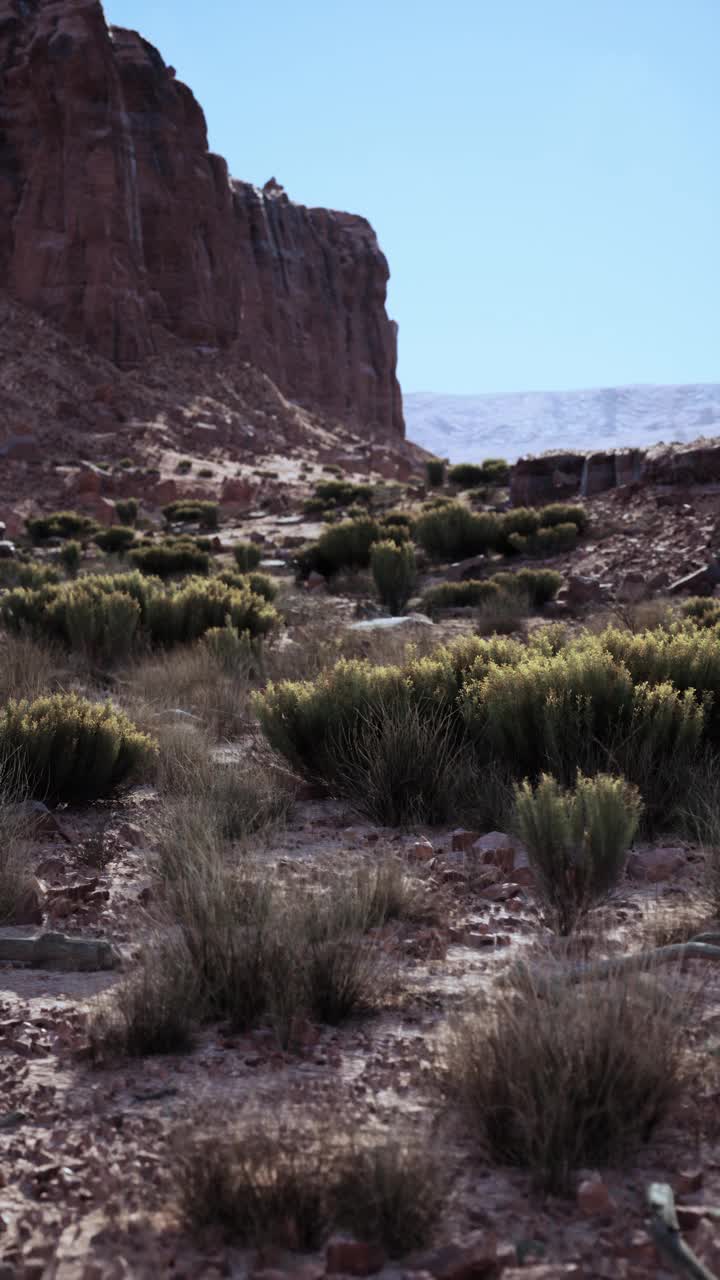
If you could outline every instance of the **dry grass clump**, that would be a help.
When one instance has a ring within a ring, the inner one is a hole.
[[[679,901],[658,898],[641,919],[640,932],[643,941],[647,946],[658,947],[687,942],[712,927],[717,928],[718,912],[709,893],[701,891]]]
[[[12,761],[0,766],[0,924],[12,923],[16,919],[18,908],[31,890],[32,880],[27,822],[17,804],[25,793],[24,779]]]
[[[448,1042],[446,1084],[489,1154],[496,1160],[529,1169],[536,1184],[548,1191],[569,1192],[575,1170],[620,1161],[646,1140],[679,1089],[682,1041],[687,993],[661,986],[653,975],[618,974],[601,983],[558,985],[552,994],[543,994],[529,976],[520,991],[505,991],[453,1027]]]
[[[2,662],[0,666],[0,704],[4,704],[12,698],[32,700],[52,690],[64,673],[64,662],[50,645],[34,639],[26,633],[15,634],[8,632],[1,634]]]
[[[442,1207],[444,1189],[436,1156],[422,1140],[369,1138],[365,1147],[349,1141],[338,1123],[277,1117],[255,1112],[220,1130],[215,1120],[201,1114],[176,1134],[174,1164],[181,1211],[193,1229],[219,1227],[237,1243],[256,1246],[267,1244],[298,1250],[317,1250],[335,1228],[351,1230],[361,1239],[381,1246],[393,1258],[428,1242]]]
[[[236,737],[249,727],[251,681],[257,670],[257,659],[250,645],[245,645],[238,661],[233,664],[223,661],[214,649],[212,641],[154,656],[140,661],[124,673],[121,684],[126,701],[135,706],[145,720],[176,710],[187,712],[199,719],[208,732],[217,739]],[[234,634],[239,646],[243,643],[240,637]]]
[[[91,1056],[98,1063],[113,1055],[142,1056],[180,1052],[192,1047],[195,1031],[202,1012],[202,991],[188,953],[181,940],[170,938],[146,948],[136,969],[96,1003],[90,1014],[88,1030]]]

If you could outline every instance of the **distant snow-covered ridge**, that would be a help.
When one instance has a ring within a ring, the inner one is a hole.
[[[675,386],[641,385],[561,392],[538,392],[474,395],[448,395],[421,392],[404,394],[404,409],[408,439],[451,462],[478,461],[498,455],[512,461],[526,454],[538,454],[553,450],[600,450],[674,442],[686,443],[702,436],[720,435],[720,384],[692,384]]]

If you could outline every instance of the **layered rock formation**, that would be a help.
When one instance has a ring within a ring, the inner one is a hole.
[[[402,402],[396,376],[396,328],[384,311],[388,269],[371,226],[361,217],[293,204],[274,180],[263,189],[230,179],[225,161],[208,150],[205,118],[191,91],[177,80],[158,52],[135,32],[107,27],[100,0],[0,0],[0,273],[15,298],[45,314],[70,335],[121,366],[132,365],[163,348],[170,335],[195,347],[228,348],[269,375],[287,396],[301,404],[384,434],[403,435]]]

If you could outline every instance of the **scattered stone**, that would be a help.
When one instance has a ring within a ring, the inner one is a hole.
[[[25,800],[15,805],[15,812],[24,826],[35,835],[53,836],[57,835],[67,843],[72,843],[72,838],[63,828],[57,818],[43,802],[35,800]]]
[[[369,619],[351,624],[347,630],[354,631],[367,631],[404,629],[416,626],[433,626],[432,620],[426,616],[418,613],[413,613],[399,617],[384,617]]]
[[[408,851],[408,857],[413,861],[424,863],[432,860],[434,853],[434,848],[431,842],[426,839],[421,839],[412,844]]]
[[[599,579],[584,575],[572,574],[567,578],[566,589],[566,600],[568,605],[572,607],[582,607],[586,605],[602,603],[607,597],[608,591]]]
[[[513,874],[515,859],[515,848],[511,837],[502,832],[491,832],[475,841],[471,847],[471,852],[478,857],[482,864],[498,866],[507,876]]]
[[[0,559],[13,559],[16,553],[16,548],[14,542],[7,540],[0,540]]]
[[[306,580],[306,586],[309,591],[318,591],[327,589],[327,581],[325,576],[313,569],[309,574]]]
[[[119,828],[117,834],[119,839],[132,847],[138,847],[142,845],[144,838],[144,833],[141,827],[136,824],[125,822]]]
[[[493,1232],[475,1232],[465,1243],[452,1243],[439,1248],[422,1259],[418,1265],[423,1271],[428,1272],[437,1280],[481,1280],[485,1277],[493,1277],[498,1273],[497,1241]],[[526,1275],[526,1270],[518,1274]]]
[[[577,1194],[577,1202],[580,1212],[586,1216],[597,1216],[611,1214],[615,1207],[606,1184],[599,1178],[588,1178],[579,1183]]]
[[[465,852],[473,848],[478,839],[478,833],[459,828],[453,831],[451,839],[451,848],[453,852]]]
[[[33,938],[7,937],[0,929],[0,963],[21,963],[40,970],[44,968],[65,971],[93,971],[113,969],[120,965],[121,958],[115,947],[106,939],[92,939],[69,937],[60,933],[45,933]]]
[[[491,901],[505,901],[510,898],[516,897],[522,893],[520,885],[516,883],[496,883],[485,886],[480,890],[481,896]]]

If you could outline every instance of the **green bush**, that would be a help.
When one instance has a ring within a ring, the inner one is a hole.
[[[34,795],[50,802],[87,802],[108,794],[119,784],[141,776],[148,770],[157,751],[154,741],[138,731],[128,718],[109,703],[101,704],[90,702],[73,694],[57,694],[26,702],[10,702],[0,713],[0,760],[22,770]]]
[[[539,509],[540,525],[546,529],[560,525],[575,524],[579,534],[585,533],[589,524],[589,516],[587,511],[581,504],[572,504],[554,503]]]
[[[534,533],[528,536],[517,533],[510,533],[508,540],[509,548],[508,553],[544,557],[566,553],[575,549],[578,537],[578,530],[576,524],[566,523],[548,527],[541,527]]]
[[[70,577],[75,577],[79,569],[83,553],[83,548],[81,543],[75,540],[69,540],[64,543],[58,554],[58,558]]]
[[[29,560],[14,559],[0,562],[0,586],[9,588],[14,587],[30,588],[34,590],[44,586],[60,583],[61,575],[57,568],[51,565]]]
[[[323,499],[312,497],[303,500],[303,513],[308,516],[324,514],[328,505]]]
[[[278,594],[278,584],[270,575],[258,572],[246,573],[239,573],[231,571],[223,571],[218,576],[219,580],[228,586],[243,590],[249,589],[255,594],[270,602],[274,601]]]
[[[97,533],[94,538],[95,543],[104,551],[110,553],[122,553],[128,550],[135,543],[135,532],[133,528],[127,526],[115,525]]]
[[[115,508],[118,519],[121,525],[126,526],[134,526],[139,510],[140,503],[138,499],[134,497],[124,499],[118,499],[115,503]]]
[[[382,604],[394,615],[401,613],[412,594],[417,580],[417,574],[414,548],[407,541],[398,545],[391,540],[376,542],[371,548],[371,567],[376,588]]]
[[[699,627],[716,627],[720,625],[720,600],[712,597],[692,597],[684,601],[681,607],[682,616],[689,619]]]
[[[217,529],[219,522],[219,504],[215,501],[182,499],[168,504],[162,508],[162,513],[167,523],[196,523],[207,529]]]
[[[65,647],[82,652],[94,661],[111,662],[126,658],[137,640],[160,648],[194,641],[211,628],[225,626],[227,619],[238,632],[247,632],[253,637],[261,637],[276,625],[279,617],[269,602],[251,590],[247,581],[240,587],[225,584],[219,579],[190,578],[176,587],[164,587],[161,583],[136,572],[119,575],[89,575],[72,583],[44,587],[34,591],[19,588],[7,593],[0,601],[0,618],[11,632],[29,631],[37,637],[60,641]]]
[[[373,493],[373,487],[369,484],[356,484],[339,479],[318,482],[315,487],[315,498],[321,501],[324,505],[333,504],[344,507],[352,503],[360,504],[366,506],[372,501]]]
[[[490,458],[492,459],[485,459],[482,464],[482,477],[481,484],[491,486],[503,487],[509,485],[511,469],[509,465],[505,459]]]
[[[58,511],[46,517],[30,518],[26,520],[26,527],[31,538],[34,543],[42,542],[54,537],[61,538],[86,537],[91,536],[97,528],[96,522],[91,518],[74,511]]]
[[[499,544],[501,533],[501,524],[498,517],[490,513],[474,513],[461,502],[449,502],[423,513],[418,519],[415,526],[415,539],[433,559],[457,560],[495,550]]]
[[[262,553],[259,547],[255,544],[251,542],[238,542],[233,548],[233,552],[236,563],[241,572],[246,573],[257,568],[262,558]]]
[[[446,465],[444,461],[439,459],[431,459],[426,461],[425,466],[426,482],[428,488],[439,488],[443,486],[445,482]]]
[[[208,574],[210,562],[209,553],[200,549],[191,540],[183,541],[166,542],[137,547],[130,551],[128,558],[131,564],[142,573],[163,578],[184,574]]]
[[[548,923],[563,936],[568,935],[587,912],[606,898],[616,886],[624,870],[628,850],[636,833],[642,806],[638,791],[620,778],[601,774],[589,779],[578,774],[573,790],[564,790],[551,775],[544,775],[534,789],[528,781],[516,789],[516,819],[518,832],[526,848]]]
[[[423,608],[433,616],[447,608],[475,607],[497,601],[501,595],[526,598],[529,607],[540,608],[554,598],[562,583],[562,576],[554,571],[523,569],[516,573],[502,572],[481,580],[470,579],[460,582],[443,583],[428,589],[423,595]]]
[[[369,517],[359,519],[343,521],[325,530],[316,542],[301,550],[297,563],[302,577],[307,577],[310,572],[315,571],[329,577],[344,569],[368,568],[372,544],[380,540],[383,532],[377,522]]]
[[[448,474],[448,482],[457,488],[468,489],[486,483],[482,466],[478,464],[462,463],[451,467]]]

